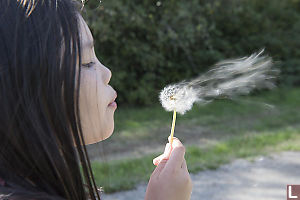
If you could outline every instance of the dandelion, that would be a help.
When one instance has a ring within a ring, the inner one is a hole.
[[[275,87],[274,81],[279,73],[279,70],[273,68],[273,62],[270,56],[262,56],[263,50],[259,52],[251,55],[252,56],[236,59],[223,61],[218,63],[210,70],[206,73],[196,78],[189,81],[184,81],[179,83],[166,86],[160,93],[159,98],[162,105],[167,111],[173,111],[173,119],[171,131],[171,137],[170,144],[172,145],[176,119],[176,112],[184,114],[193,107],[194,103],[208,103],[217,98],[225,98],[230,99],[240,95],[244,95],[248,94],[255,89],[262,89],[264,88],[271,89]]]
[[[191,109],[194,103],[198,100],[197,91],[190,87],[182,83],[178,84],[170,85],[166,87],[161,91],[160,96],[160,101],[162,105],[167,111],[171,111],[175,110],[181,114],[185,114],[185,112]]]

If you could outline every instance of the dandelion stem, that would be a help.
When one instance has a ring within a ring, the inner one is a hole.
[[[176,110],[174,110],[173,113],[173,118],[171,131],[170,138],[170,147],[172,147],[174,133],[176,118]]]

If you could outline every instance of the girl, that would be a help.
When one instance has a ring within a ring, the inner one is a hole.
[[[49,199],[68,199],[73,200],[100,199],[92,172],[89,159],[85,145],[101,141],[107,138],[112,134],[114,127],[114,112],[117,107],[115,100],[117,96],[115,91],[109,84],[112,72],[99,62],[94,52],[92,35],[87,25],[79,13],[79,5],[75,1],[69,0],[0,0],[0,199]],[[153,160],[156,168],[151,176],[145,197],[146,200],[190,199],[192,185],[184,157],[185,150],[179,140],[175,138],[172,149],[167,143],[165,153]],[[79,170],[82,165],[82,174]]]

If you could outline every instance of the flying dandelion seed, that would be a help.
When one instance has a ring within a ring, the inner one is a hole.
[[[274,81],[279,74],[279,70],[273,68],[273,62],[271,57],[261,55],[264,50],[261,50],[260,52],[252,54],[251,56],[237,59],[227,60],[217,63],[212,69],[200,76],[194,79],[166,86],[160,93],[159,99],[163,107],[168,111],[173,111],[173,120],[171,132],[171,139],[170,143],[172,144],[175,124],[176,112],[184,114],[193,107],[194,103],[208,103],[216,99],[225,98],[230,99],[240,95],[244,95],[248,94],[255,89],[271,89],[275,87]]]

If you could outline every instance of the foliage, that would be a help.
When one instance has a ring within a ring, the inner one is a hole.
[[[295,47],[300,46],[300,8],[298,0],[274,0],[270,1],[262,0],[203,0],[177,1],[173,0],[163,1],[152,0],[110,1],[104,0],[100,3],[96,1],[88,1],[85,6],[86,8],[84,14],[92,30],[96,43],[95,50],[100,60],[113,71],[112,85],[117,89],[120,103],[135,105],[148,105],[158,101],[158,92],[167,84],[185,79],[191,78],[208,69],[209,66],[222,59],[236,57],[245,56],[265,47],[267,54],[271,55],[278,63],[282,71],[282,75],[279,81],[281,85],[295,86],[300,84],[300,49]]]

